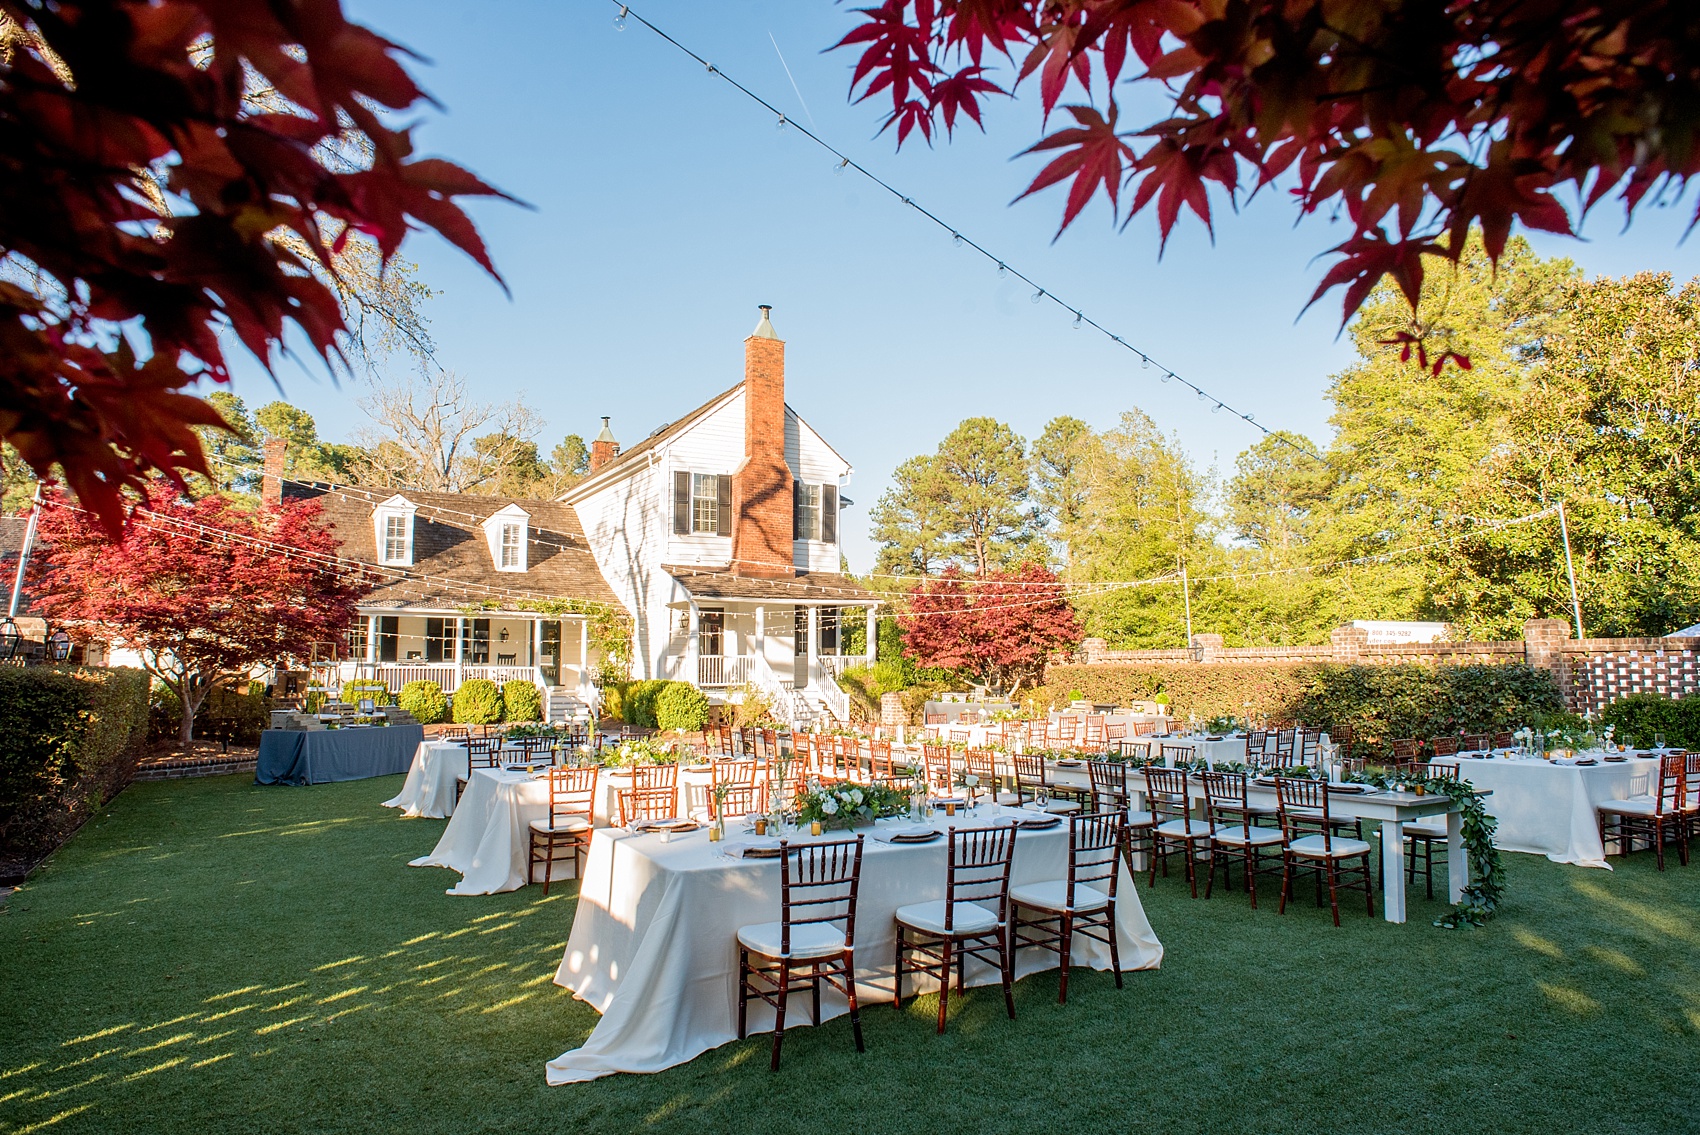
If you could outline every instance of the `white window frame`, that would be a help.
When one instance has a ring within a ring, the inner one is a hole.
[[[508,523],[501,526],[500,556],[501,560],[499,567],[506,569],[520,568],[524,566],[525,553],[524,544],[524,525]]]
[[[690,502],[691,536],[714,536],[718,534],[718,489],[719,479],[718,475],[691,472]]]
[[[822,488],[820,484],[811,482],[798,482],[801,499],[798,510],[798,520],[807,522],[800,525],[796,538],[812,542],[819,542],[821,530]]]
[[[493,567],[500,572],[525,573],[528,569],[530,515],[517,504],[509,504],[498,510],[481,523]],[[518,529],[517,545],[508,543],[509,532]]]
[[[387,565],[410,566],[414,565],[414,546],[416,505],[398,494],[376,506],[373,516],[376,558],[379,563]],[[402,530],[400,556],[392,555],[390,527],[398,521]]]

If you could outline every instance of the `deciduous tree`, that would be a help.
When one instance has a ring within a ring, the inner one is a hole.
[[[1045,662],[1054,653],[1079,643],[1082,629],[1056,575],[1039,564],[1027,563],[1010,572],[994,571],[970,580],[953,564],[942,576],[917,582],[899,619],[905,649],[920,666],[966,671],[998,691],[1013,692],[1022,682],[1033,686],[1042,678]]]
[[[889,100],[898,140],[952,130],[962,115],[981,123],[983,103],[1032,77],[1047,121],[1059,109],[1071,119],[1028,151],[1051,157],[1026,192],[1067,184],[1064,228],[1101,192],[1119,213],[1126,193],[1129,216],[1153,204],[1165,240],[1184,209],[1212,224],[1211,188],[1237,201],[1284,176],[1302,213],[1341,212],[1351,231],[1316,294],[1343,286],[1348,318],[1387,274],[1414,308],[1424,286],[1425,257],[1460,258],[1471,226],[1481,227],[1487,258],[1497,261],[1514,226],[1567,234],[1589,208],[1615,190],[1626,211],[1700,171],[1700,28],[1686,0],[1642,0],[1633,4],[1547,0],[1235,0],[885,0],[857,10],[862,20],[837,45],[861,51],[851,81],[863,99]],[[1150,123],[1127,127],[1119,117],[1135,83],[1167,103]],[[1424,354],[1436,367],[1457,344],[1408,313],[1400,334],[1428,342]],[[1011,61],[1015,80],[1000,88],[989,65],[1000,52]],[[1071,89],[1086,99],[1063,105]]]
[[[179,740],[191,740],[194,717],[211,688],[244,677],[255,668],[309,659],[315,643],[334,643],[344,633],[367,586],[358,569],[336,564],[337,539],[318,521],[318,502],[296,502],[246,512],[217,494],[186,502],[162,478],[145,486],[146,494],[121,539],[112,542],[90,514],[61,499],[45,510],[41,524],[42,551],[31,563],[35,609],[82,641],[98,638],[136,648],[146,669],[181,699],[184,711]]]
[[[0,0],[0,398],[0,434],[40,476],[58,475],[114,534],[124,519],[123,491],[140,488],[150,471],[208,473],[195,427],[220,425],[217,411],[185,390],[202,380],[229,378],[220,332],[227,327],[268,368],[291,322],[318,356],[337,364],[349,343],[336,257],[360,233],[388,263],[412,225],[435,229],[493,273],[485,247],[455,198],[497,192],[451,162],[414,155],[411,127],[393,128],[386,116],[415,106],[425,97],[401,65],[402,49],[344,17],[339,1],[281,5],[268,0],[113,2],[102,0]],[[258,110],[250,97],[255,84],[276,89],[282,106]],[[329,147],[360,155],[351,164],[326,160]]]

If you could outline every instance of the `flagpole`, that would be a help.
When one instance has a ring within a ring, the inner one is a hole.
[[[1565,553],[1566,564],[1576,629],[1577,640],[1584,638],[1581,608],[1568,533],[1564,503],[1562,499],[1557,504]]]

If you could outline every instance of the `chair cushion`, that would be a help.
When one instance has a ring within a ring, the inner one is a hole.
[[[1179,839],[1204,840],[1210,838],[1212,834],[1211,827],[1203,821],[1193,820],[1189,829],[1184,819],[1176,818],[1159,824],[1155,829],[1158,834],[1168,838]]]
[[[1439,839],[1445,839],[1447,835],[1447,824],[1444,816],[1422,817],[1404,824],[1404,834]]]
[[[813,958],[830,956],[842,952],[845,947],[845,935],[833,925],[822,923],[809,923],[792,927],[790,955],[782,953],[782,926],[778,921],[741,927],[737,934],[738,942],[747,949],[768,957]]]
[[[1367,854],[1371,850],[1369,842],[1337,836],[1332,838],[1331,845],[1326,844],[1322,835],[1307,835],[1294,840],[1288,846],[1293,854],[1313,858],[1343,858]]]
[[[941,899],[903,906],[896,910],[895,917],[900,924],[939,937],[945,936],[946,901]],[[994,913],[974,903],[960,901],[955,904],[953,934],[959,936],[983,934],[1000,926]]]
[[[1231,847],[1260,846],[1271,846],[1280,844],[1284,838],[1280,828],[1252,826],[1249,830],[1249,839],[1246,829],[1240,824],[1224,824],[1217,827],[1214,832],[1213,837],[1216,842]]]
[[[1631,815],[1651,816],[1657,814],[1658,802],[1653,796],[1637,796],[1626,799],[1606,802],[1598,806],[1599,811]]]
[[[562,818],[552,826],[550,818],[546,817],[532,821],[529,826],[534,831],[545,834],[556,833],[570,833],[590,830],[591,824],[581,816],[570,816]]]
[[[1086,911],[1100,909],[1108,905],[1110,901],[1108,895],[1090,886],[1077,883],[1074,889],[1074,903],[1070,906],[1066,897],[1067,880],[1058,879],[1011,888],[1010,899],[1019,905],[1035,909],[1051,911]]]

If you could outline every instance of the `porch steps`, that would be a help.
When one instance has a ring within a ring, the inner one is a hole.
[[[545,721],[551,724],[567,723],[576,720],[584,720],[588,715],[588,708],[572,689],[564,686],[553,686],[548,688],[545,698]]]

